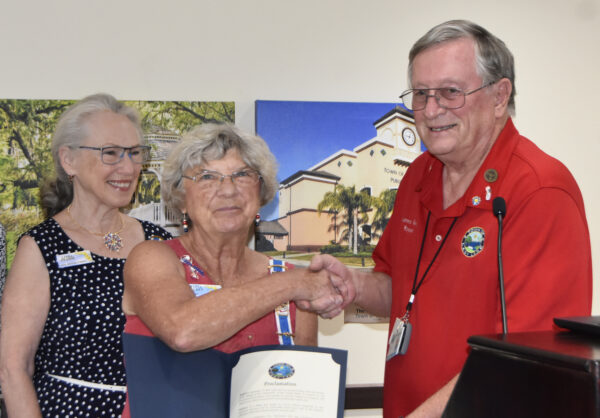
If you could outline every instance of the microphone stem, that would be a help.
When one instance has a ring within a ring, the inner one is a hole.
[[[502,229],[503,216],[501,212],[498,216],[499,227],[498,238],[498,257],[499,279],[499,283],[501,304],[502,318],[503,330],[503,334],[507,334],[508,332],[505,301],[504,284],[503,267],[501,246],[502,244]]]

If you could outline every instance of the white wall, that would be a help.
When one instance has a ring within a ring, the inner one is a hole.
[[[406,87],[407,54],[411,44],[431,26],[451,18],[467,18],[481,24],[503,39],[515,55],[517,72],[517,127],[548,153],[562,160],[572,171],[583,191],[591,234],[595,271],[600,267],[600,188],[597,184],[600,153],[600,118],[597,111],[600,100],[600,0],[504,0],[407,1],[403,0],[241,0],[237,1],[215,0],[86,0],[16,1],[0,0],[0,98],[79,98],[97,91],[107,91],[123,99],[235,100],[237,124],[250,131],[254,128],[254,99],[330,101],[394,101]],[[322,341],[337,343],[349,341],[365,354],[374,343],[377,352],[382,351],[382,331],[361,325],[344,328],[336,321],[325,324]],[[381,378],[382,358],[371,363],[359,355],[351,365],[350,382],[364,383]],[[596,278],[594,313],[600,313],[600,287]]]

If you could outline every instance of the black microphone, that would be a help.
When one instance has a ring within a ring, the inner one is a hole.
[[[493,214],[498,218],[499,229],[498,234],[498,263],[499,281],[502,315],[503,329],[503,333],[507,334],[508,330],[507,325],[506,312],[504,288],[503,266],[502,259],[502,240],[503,218],[506,213],[506,201],[501,197],[496,197],[492,203]]]

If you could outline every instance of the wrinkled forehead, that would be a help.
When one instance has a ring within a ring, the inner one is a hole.
[[[140,145],[142,140],[136,127],[125,115],[115,113],[107,110],[107,111],[96,112],[87,116],[82,122],[83,136],[80,144],[99,146],[115,146],[130,147]]]
[[[211,146],[202,151],[198,151],[190,154],[184,166],[184,171],[191,171],[208,170],[221,172],[238,171],[247,168],[253,168],[243,156],[238,147],[232,147],[226,150],[216,147]]]

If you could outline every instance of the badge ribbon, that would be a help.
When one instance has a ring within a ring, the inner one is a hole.
[[[275,315],[278,333],[277,331],[280,345],[294,345],[293,337],[294,335],[292,331],[290,310],[288,301],[275,308]],[[271,259],[269,261],[269,272],[272,273],[285,271],[286,267],[284,261]]]

